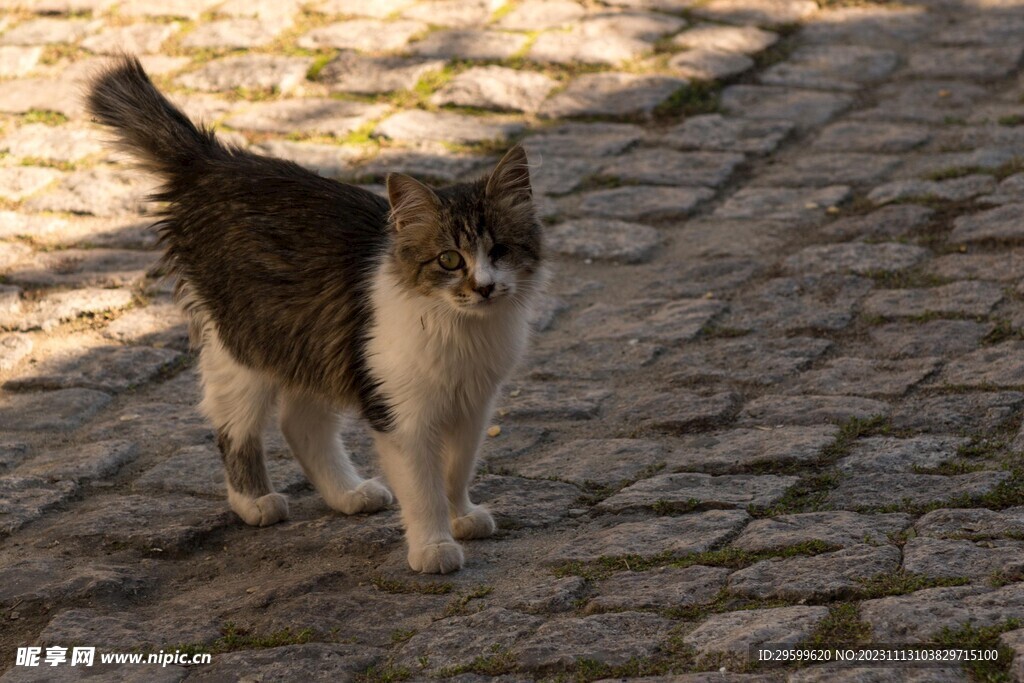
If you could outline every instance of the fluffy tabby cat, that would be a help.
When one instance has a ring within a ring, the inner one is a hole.
[[[369,421],[385,475],[401,506],[412,570],[440,574],[460,569],[465,559],[457,539],[485,538],[496,530],[491,513],[470,501],[468,488],[498,388],[524,352],[528,335],[528,317],[542,281],[542,233],[534,211],[527,160],[521,146],[510,150],[486,179],[435,190],[401,173],[387,176],[387,200],[361,188],[320,177],[290,162],[254,154],[220,143],[211,130],[196,126],[155,88],[135,57],[123,56],[96,77],[87,96],[88,109],[99,122],[115,129],[118,144],[165,181],[156,199],[167,203],[158,226],[169,271],[178,278],[178,296],[190,319],[193,342],[201,346],[202,408],[213,424],[225,466],[229,505],[247,524],[265,526],[287,518],[287,499],[273,490],[264,462],[261,431],[276,400],[283,434],[313,485],[332,508],[347,514],[377,511],[394,502],[390,491],[376,479],[365,480],[356,472],[340,439],[338,411],[354,407]]]

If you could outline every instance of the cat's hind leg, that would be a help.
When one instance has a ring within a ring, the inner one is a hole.
[[[347,514],[374,512],[385,508],[393,502],[393,495],[378,479],[363,480],[353,465],[341,439],[339,414],[329,406],[314,398],[291,392],[283,392],[280,401],[281,429],[292,451],[310,481],[331,508]]]
[[[222,455],[230,507],[249,525],[266,526],[288,518],[287,498],[273,490],[265,464],[262,439],[262,431],[273,403],[276,387],[272,380],[238,363],[221,343],[214,329],[207,329],[200,357],[200,367],[204,392],[201,409],[211,421],[216,431],[218,447]]]

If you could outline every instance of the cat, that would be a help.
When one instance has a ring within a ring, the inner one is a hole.
[[[203,386],[202,411],[212,423],[225,468],[229,506],[249,525],[267,526],[288,518],[287,498],[273,490],[264,461],[261,432],[276,401],[283,435],[310,481],[330,507],[348,515],[382,510],[394,502],[391,491],[378,479],[363,479],[350,461],[339,434],[339,411],[357,409],[369,424],[385,478],[396,494],[405,528],[410,568],[421,573],[447,573],[463,567],[465,554],[456,540],[489,537],[497,528],[489,510],[470,501],[468,489],[498,390],[526,350],[531,312],[541,292],[546,273],[542,229],[536,216],[527,159],[522,146],[512,146],[489,175],[477,181],[434,189],[402,173],[386,177],[387,200],[367,190],[316,175],[291,162],[255,154],[220,142],[211,129],[194,124],[162,95],[133,56],[122,55],[95,76],[86,95],[87,109],[96,121],[115,130],[115,144],[164,181],[154,200],[166,202],[157,225],[167,271],[177,278],[176,295],[188,317]]]

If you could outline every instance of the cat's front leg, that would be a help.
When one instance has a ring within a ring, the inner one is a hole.
[[[385,474],[397,497],[406,531],[409,565],[414,571],[445,574],[460,569],[465,561],[461,546],[454,540],[448,514],[448,504],[445,492],[443,461],[433,439],[428,435],[415,431],[404,433],[397,431],[385,433],[375,432],[374,438]]]
[[[446,490],[455,538],[464,540],[490,537],[496,531],[496,524],[490,512],[485,507],[472,503],[469,494],[469,489],[475,470],[478,454],[486,425],[493,411],[491,401],[475,410],[468,410],[454,419],[444,434],[444,453]]]

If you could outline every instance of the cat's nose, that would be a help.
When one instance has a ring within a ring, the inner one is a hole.
[[[490,284],[479,286],[474,289],[479,294],[485,299],[489,299],[495,288],[495,284],[491,283]]]

